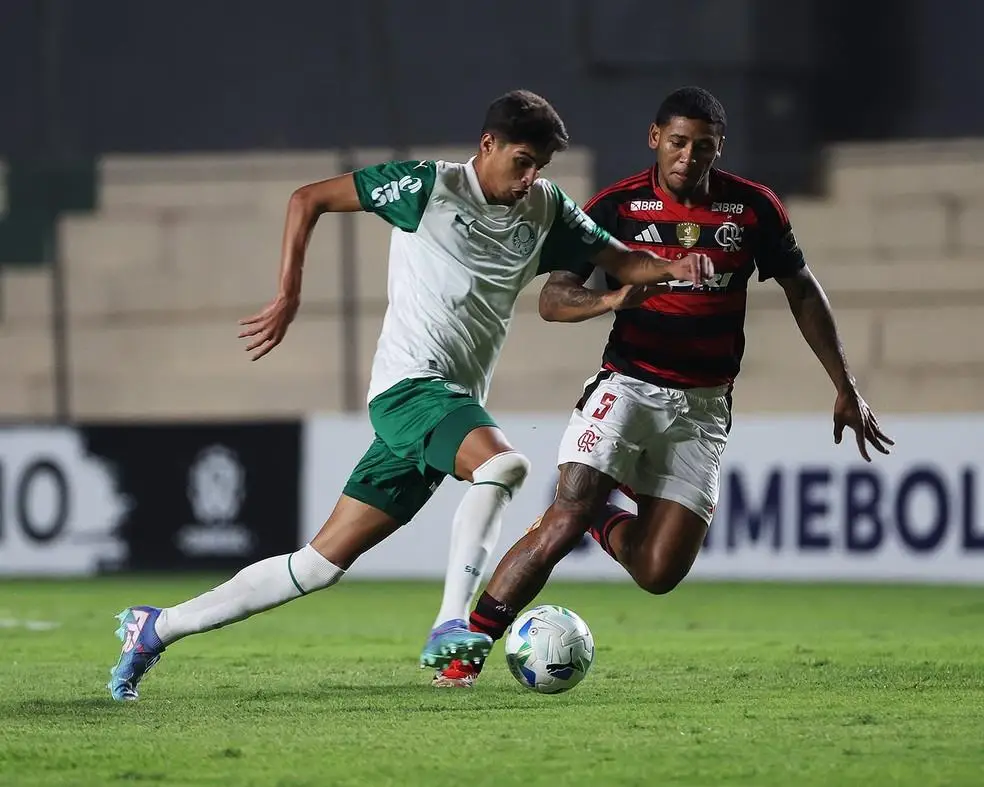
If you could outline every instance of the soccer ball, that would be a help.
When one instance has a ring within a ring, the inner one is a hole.
[[[560,606],[542,605],[527,611],[516,619],[509,630],[505,644],[506,661],[511,672],[518,682],[525,687],[541,693],[554,694],[570,690],[584,679],[594,659],[594,646],[593,637],[586,623],[575,612]]]

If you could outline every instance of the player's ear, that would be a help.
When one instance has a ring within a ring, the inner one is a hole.
[[[650,127],[648,137],[648,145],[650,149],[657,150],[659,145],[660,130],[658,125],[654,122]]]
[[[496,140],[494,136],[491,132],[484,132],[480,140],[480,149],[483,154],[487,155],[491,153],[496,144]]]
[[[722,156],[725,139],[726,138],[722,136],[718,144],[715,156],[715,158],[719,158]]]

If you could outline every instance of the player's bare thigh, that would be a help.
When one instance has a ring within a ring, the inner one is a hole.
[[[489,426],[482,426],[471,430],[462,441],[455,456],[455,475],[466,481],[472,481],[472,475],[474,471],[494,456],[515,450],[510,443],[500,428]]]
[[[693,565],[704,541],[708,527],[705,519],[678,502],[644,495],[637,495],[638,517],[624,525],[630,572],[637,584],[649,593],[660,594],[669,593],[686,577]]]
[[[343,494],[339,498],[334,509],[328,519],[310,543],[324,557],[340,568],[347,570],[358,557],[397,531],[402,526],[396,519],[371,505]]]
[[[357,558],[396,532],[403,525],[398,520],[374,506],[342,493],[330,516],[316,536],[312,539],[311,544],[320,554],[340,568],[348,569]],[[497,454],[513,450],[500,429],[486,426],[474,429],[466,436],[458,450],[455,461],[457,475],[471,481],[473,471]]]

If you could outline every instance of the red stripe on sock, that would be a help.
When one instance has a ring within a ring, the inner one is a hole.
[[[469,627],[471,630],[492,635],[497,632],[501,631],[501,624],[474,611],[470,614]]]
[[[625,511],[619,511],[604,522],[600,529],[592,529],[592,535],[603,550],[611,556],[617,559],[614,553],[609,540],[610,534],[614,526],[627,519],[633,518],[634,515]]]
[[[620,512],[607,519],[600,529],[601,533],[606,535],[618,520],[631,515],[627,512]]]
[[[607,542],[611,531],[614,527],[616,525],[622,521],[634,517],[634,515],[628,512],[623,512],[613,516],[603,525],[602,532],[606,542]]]

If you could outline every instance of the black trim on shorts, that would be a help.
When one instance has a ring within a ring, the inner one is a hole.
[[[608,369],[602,369],[596,376],[592,382],[588,384],[575,406],[575,410],[580,411],[601,384],[613,376],[614,372]]]

